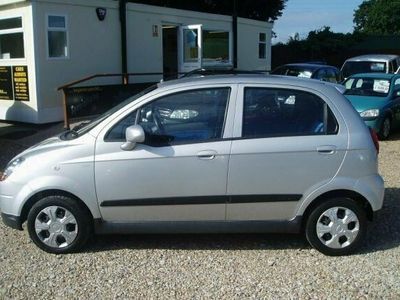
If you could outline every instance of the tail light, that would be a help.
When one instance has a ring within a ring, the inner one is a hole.
[[[376,150],[379,155],[379,141],[378,136],[374,129],[370,128],[369,128],[371,136],[372,139],[376,149]]]

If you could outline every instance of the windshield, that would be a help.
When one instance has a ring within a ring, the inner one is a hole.
[[[344,64],[344,65],[342,69],[342,74],[344,78],[348,78],[350,76],[354,74],[367,73],[386,73],[386,62],[361,61],[358,62],[354,61],[349,61]]]
[[[344,94],[347,95],[355,95],[385,97],[389,94],[390,86],[390,81],[386,79],[374,78],[350,78],[344,82],[346,90]]]
[[[104,120],[111,115],[116,112],[123,107],[132,102],[158,88],[157,83],[147,88],[141,92],[133,96],[128,98],[122,102],[104,113],[89,121],[81,123],[70,130],[62,134],[60,138],[63,139],[73,139],[83,135],[95,127]]]
[[[310,69],[302,67],[287,66],[283,66],[276,69],[272,72],[271,73],[271,74],[278,75],[282,75],[298,77],[311,78],[313,72],[312,69]]]

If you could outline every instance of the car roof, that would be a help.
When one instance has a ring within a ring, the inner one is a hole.
[[[360,73],[358,74],[354,74],[349,77],[349,78],[353,78],[355,77],[360,78],[358,77],[369,78],[373,78],[386,79],[390,80],[394,77],[400,76],[398,74],[386,73]]]
[[[397,55],[378,54],[367,54],[369,55],[365,55],[354,57],[347,59],[347,61],[374,61],[383,62],[395,59],[400,57]]]
[[[313,80],[306,78],[293,77],[289,76],[254,74],[239,74],[237,75],[214,75],[199,77],[187,77],[179,79],[162,82],[158,84],[158,88],[169,88],[180,87],[189,85],[193,86],[197,85],[212,84],[275,84],[317,89],[318,90],[323,89],[328,86],[332,88],[332,84],[323,81]]]

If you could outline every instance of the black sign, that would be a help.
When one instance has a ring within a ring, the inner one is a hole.
[[[0,66],[0,100],[13,100],[14,98],[13,94],[12,77],[11,67],[9,66]]]
[[[13,66],[13,78],[14,96],[14,100],[17,101],[29,101],[29,88],[28,75],[28,71],[27,66]]]
[[[105,19],[107,11],[106,8],[104,8],[98,7],[100,8],[96,8],[96,13],[99,20],[102,21]]]

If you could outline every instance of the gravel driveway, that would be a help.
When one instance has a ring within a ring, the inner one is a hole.
[[[109,298],[238,298],[307,298],[371,298],[400,299],[400,184],[399,180],[400,160],[400,134],[388,141],[381,143],[380,170],[386,182],[386,199],[382,213],[369,229],[368,236],[359,254],[346,257],[327,257],[310,248],[302,236],[292,235],[143,235],[95,237],[85,252],[71,255],[52,255],[39,250],[29,239],[26,231],[19,232],[0,225],[0,299],[70,298],[98,299]],[[47,134],[61,130],[59,125],[41,128],[38,133],[14,141],[3,135],[4,128],[0,125],[0,168],[16,152],[20,151]]]

